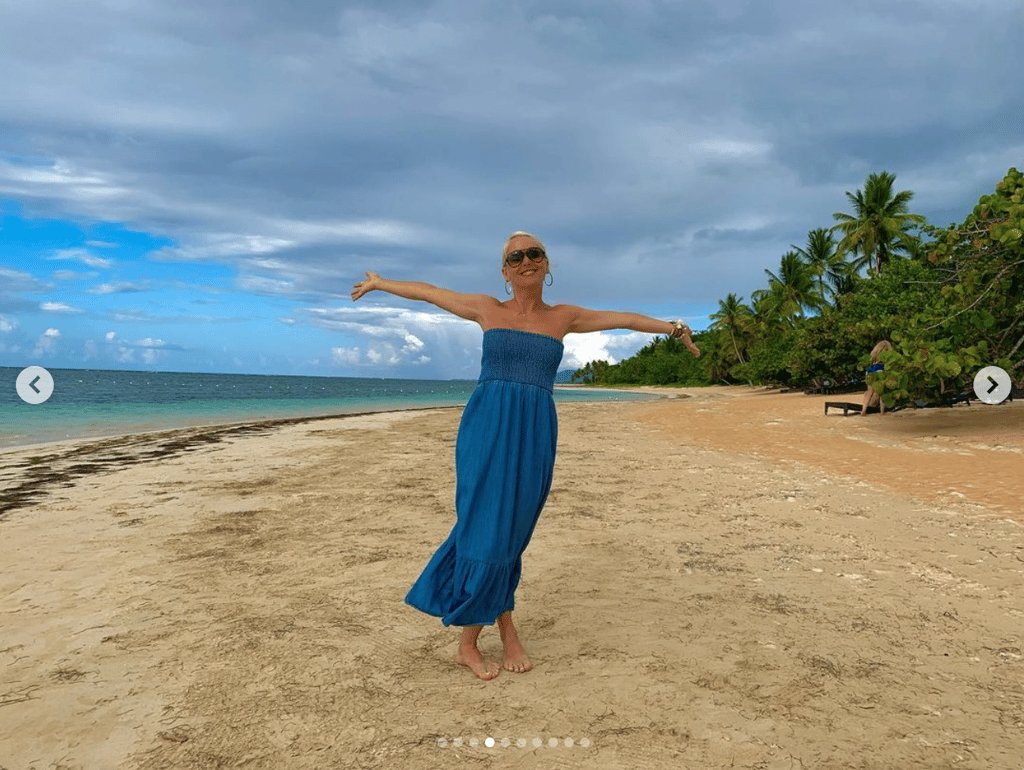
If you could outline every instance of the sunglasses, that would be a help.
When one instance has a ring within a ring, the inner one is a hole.
[[[514,267],[518,267],[527,256],[533,262],[539,263],[546,258],[546,254],[543,249],[536,247],[532,247],[527,249],[514,251],[506,255],[505,260],[505,264]]]

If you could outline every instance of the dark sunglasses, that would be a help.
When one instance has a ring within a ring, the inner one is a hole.
[[[532,247],[527,249],[514,251],[506,255],[504,263],[515,268],[523,262],[524,257],[528,257],[531,261],[539,263],[546,258],[546,254],[543,249],[536,247]]]

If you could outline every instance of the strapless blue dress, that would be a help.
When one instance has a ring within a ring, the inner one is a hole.
[[[554,379],[563,354],[562,342],[547,335],[508,329],[492,329],[484,332],[481,376],[463,412],[456,443],[456,524],[406,596],[406,603],[426,613],[439,617],[445,625],[490,625],[503,613],[514,608],[514,594],[521,576],[521,557],[529,542],[551,486],[557,439],[557,419],[552,394]]]

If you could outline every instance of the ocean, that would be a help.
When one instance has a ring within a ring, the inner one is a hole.
[[[0,367],[0,448],[83,438],[103,437],[177,428],[242,423],[273,419],[464,405],[476,384],[476,380],[413,380],[405,379],[186,373],[75,369],[48,369],[55,383],[51,397],[41,405],[28,404],[19,397],[15,385],[20,368]],[[612,391],[555,388],[555,402],[644,399],[652,396]]]

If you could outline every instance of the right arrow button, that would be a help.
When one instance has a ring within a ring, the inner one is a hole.
[[[974,391],[980,401],[989,404],[999,404],[1007,398],[1011,390],[1012,383],[1009,374],[1000,367],[988,366],[979,371],[974,379]]]

